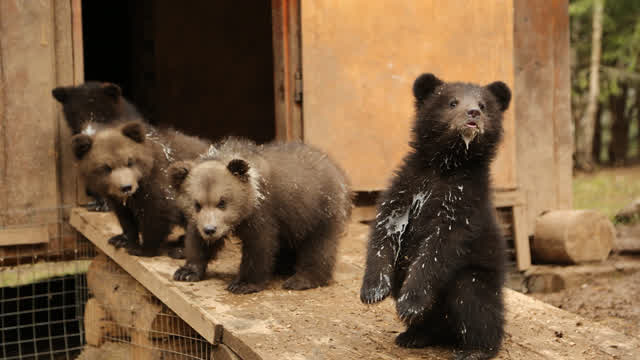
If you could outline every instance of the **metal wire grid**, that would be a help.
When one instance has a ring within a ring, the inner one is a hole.
[[[118,302],[119,306],[101,304],[109,315],[105,318],[92,318],[87,314],[86,324],[93,329],[100,329],[101,333],[100,343],[109,342],[129,344],[132,357],[139,359],[210,359],[212,345],[207,341],[165,305],[138,284],[131,292],[121,288],[116,289],[119,296],[125,299],[139,299],[143,298],[142,302],[159,311],[152,310],[151,318],[140,314],[132,315],[132,307],[125,302]],[[108,266],[116,269],[109,272],[112,279],[108,283],[116,283],[125,282],[130,276],[115,263],[109,260]],[[144,307],[137,306],[136,311],[144,311]]]
[[[49,243],[39,244],[4,246],[0,248],[0,358],[8,360],[17,359],[72,359],[81,351],[84,341],[83,316],[84,304],[87,298],[87,291],[85,271],[89,260],[95,255],[95,250],[89,242],[75,234],[68,226],[60,222],[49,220],[63,218],[63,212],[70,206],[63,206],[58,208],[22,209],[8,210],[0,214],[5,219],[15,216],[28,216],[30,225],[0,226],[1,230],[14,229],[43,225],[52,230]]]

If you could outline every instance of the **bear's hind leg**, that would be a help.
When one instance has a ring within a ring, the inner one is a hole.
[[[406,331],[398,335],[395,340],[396,345],[408,348],[421,348],[434,345],[444,345],[450,343],[450,337],[447,329],[442,310],[437,308],[423,316],[423,318],[410,323]]]
[[[295,274],[283,283],[283,288],[294,290],[304,290],[328,285],[329,281],[332,279],[336,256],[338,239],[342,232],[343,228],[342,223],[336,220],[332,220],[322,224],[312,231],[299,245],[296,252],[296,259]]]
[[[455,335],[456,359],[478,360],[493,358],[498,352],[502,342],[504,332],[503,328],[504,322],[502,292],[501,286],[496,279],[501,279],[500,275],[494,273],[468,270],[451,283],[448,291],[446,303],[450,329]]]

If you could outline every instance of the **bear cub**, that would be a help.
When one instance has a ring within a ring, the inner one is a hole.
[[[301,143],[275,143],[259,146],[247,140],[229,138],[198,159],[173,164],[169,170],[171,181],[178,194],[178,200],[188,219],[185,243],[186,263],[175,272],[174,279],[180,281],[198,281],[203,279],[209,260],[215,258],[225,239],[232,231],[242,242],[242,256],[238,273],[227,289],[233,293],[250,293],[262,290],[274,273],[293,274],[282,284],[285,289],[301,290],[328,285],[333,273],[338,240],[345,230],[351,214],[351,192],[345,172],[323,152]]]
[[[139,119],[140,115],[137,109],[122,96],[121,88],[116,84],[90,81],[80,85],[76,86],[57,87],[52,90],[52,95],[63,107],[63,112],[67,123],[73,135],[83,132],[88,135],[92,135],[102,126],[111,124],[117,121],[129,121]]]
[[[115,213],[123,230],[122,234],[112,237],[108,242],[117,248],[125,247],[129,254],[142,256],[156,256],[160,244],[168,237],[174,225],[186,227],[185,218],[177,204],[166,173],[171,162],[192,158],[205,151],[210,144],[198,138],[189,136],[171,129],[158,129],[140,121],[118,121],[116,125],[99,130],[94,135],[78,134],[72,138],[72,147],[79,164],[80,176],[83,176],[90,191],[106,199],[110,207]],[[180,248],[173,253],[168,254],[173,257],[182,257]],[[138,239],[142,233],[142,246]]]
[[[361,294],[362,302],[371,304],[382,300],[391,294],[396,301],[397,313],[407,326],[407,330],[395,338],[398,346],[418,348],[436,344],[453,346],[456,350],[455,359],[487,359],[496,355],[501,345],[504,325],[502,290],[504,275],[504,249],[503,238],[497,225],[491,200],[489,170],[501,138],[503,113],[508,107],[511,97],[510,89],[502,81],[483,86],[466,83],[447,83],[430,74],[423,74],[414,81],[413,92],[415,97],[416,113],[410,145],[412,149],[391,181],[390,188],[382,194],[376,221],[372,224]]]
[[[73,135],[80,133],[91,135],[95,134],[98,129],[120,121],[134,120],[140,117],[137,109],[122,96],[121,88],[117,84],[96,82],[87,82],[77,86],[56,87],[52,91],[53,97],[62,104],[65,119]],[[110,211],[106,202],[86,188],[87,195],[96,200],[86,206],[92,211]]]

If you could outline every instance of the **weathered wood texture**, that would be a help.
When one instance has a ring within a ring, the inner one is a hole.
[[[558,210],[548,212],[539,217],[536,222],[534,238],[532,245],[532,252],[537,262],[566,263],[576,263],[605,260],[611,251],[616,234],[612,223],[605,215],[593,210]]]
[[[0,256],[5,260],[5,264],[16,262],[19,258],[62,253],[75,247],[75,232],[66,223],[71,207],[76,204],[76,175],[69,145],[70,135],[62,115],[50,92],[53,87],[60,85],[70,85],[78,82],[75,31],[72,14],[74,10],[79,12],[80,0],[15,1],[1,1],[0,8],[0,219],[0,237],[5,238],[2,232],[11,232],[12,237],[17,238],[13,245],[32,243],[45,245],[0,247]],[[10,245],[3,241],[2,245]]]
[[[300,81],[296,82],[296,73],[302,74],[300,19],[300,8],[298,0],[271,0],[274,65],[274,90],[275,112],[275,127],[276,139],[285,141],[302,140],[302,114],[301,99],[296,99],[297,86],[301,85]]]
[[[553,0],[545,2],[544,6],[535,1],[521,0],[514,0],[515,12],[514,52],[515,74],[514,101],[515,105],[518,185],[525,194],[528,211],[528,226],[529,234],[533,233],[535,220],[542,212],[554,209],[569,209],[572,205],[572,163],[573,137],[571,128],[569,52],[569,21],[567,0]]]
[[[238,242],[231,239],[217,261],[211,263],[206,280],[198,283],[175,282],[171,280],[174,271],[182,262],[163,257],[145,258],[131,257],[121,250],[115,250],[107,244],[107,239],[120,231],[113,214],[89,213],[81,209],[73,210],[71,222],[74,226],[209,341],[223,343],[243,359],[299,359],[306,358],[343,359],[419,359],[449,359],[449,350],[439,348],[417,349],[404,349],[394,346],[393,339],[404,327],[396,318],[393,303],[388,300],[374,306],[364,306],[358,299],[365,254],[367,227],[359,224],[352,224],[348,236],[341,241],[334,283],[327,287],[299,292],[282,290],[278,280],[261,293],[242,296],[234,295],[224,290],[237,268],[240,252]],[[634,359],[640,356],[640,340],[619,333],[518,293],[506,290],[507,321],[505,342],[498,359]],[[556,331],[564,333],[561,339],[556,336]]]
[[[58,225],[59,185],[56,180],[58,175],[56,150],[56,136],[58,129],[55,104],[49,92],[55,83],[54,68],[55,61],[54,16],[53,2],[49,1],[1,1],[0,9],[0,131],[0,231],[13,227],[48,226],[50,237],[57,237],[59,233]]]
[[[348,172],[356,190],[380,190],[387,186],[388,177],[408,150],[409,133],[414,109],[411,88],[414,79],[423,72],[431,72],[447,81],[465,81],[483,84],[500,79],[513,88],[513,1],[440,1],[388,2],[321,0],[301,0],[301,9],[304,100],[303,104],[304,140],[328,151]],[[512,188],[516,187],[514,106],[506,112],[504,121],[505,138],[492,170],[494,186],[498,188]]]
[[[613,247],[614,251],[629,252],[640,252],[640,223],[626,225],[622,224],[616,225],[616,236]]]

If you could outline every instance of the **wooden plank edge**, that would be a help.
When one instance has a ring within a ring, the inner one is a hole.
[[[103,252],[130,274],[136,274],[135,279],[147,288],[150,292],[164,303],[179,316],[183,319],[192,319],[186,322],[209,342],[215,344],[215,324],[206,318],[206,314],[200,313],[195,318],[189,309],[192,308],[188,299],[181,296],[174,296],[177,294],[169,291],[171,290],[163,285],[159,278],[145,269],[143,265],[137,262],[135,258],[127,254],[123,250],[118,250],[108,244],[106,239],[101,239],[101,234],[99,230],[82,216],[84,209],[74,208],[71,213],[70,224],[81,233]]]
[[[48,225],[44,225],[40,226],[27,227],[13,228],[9,228],[0,230],[0,246],[24,245],[48,243],[50,242],[50,238],[49,234]]]
[[[223,328],[223,324],[219,324],[206,312],[192,306],[189,299],[180,291],[172,291],[171,280],[161,278],[149,271],[133,257],[122,250],[118,250],[108,244],[101,231],[83,217],[87,210],[82,208],[74,208],[71,213],[70,224],[131,275],[148,290],[165,304],[182,319],[193,328],[207,341],[216,347],[221,341],[244,359],[255,360],[261,360],[260,356],[230,332]],[[197,312],[195,317],[193,311]]]

